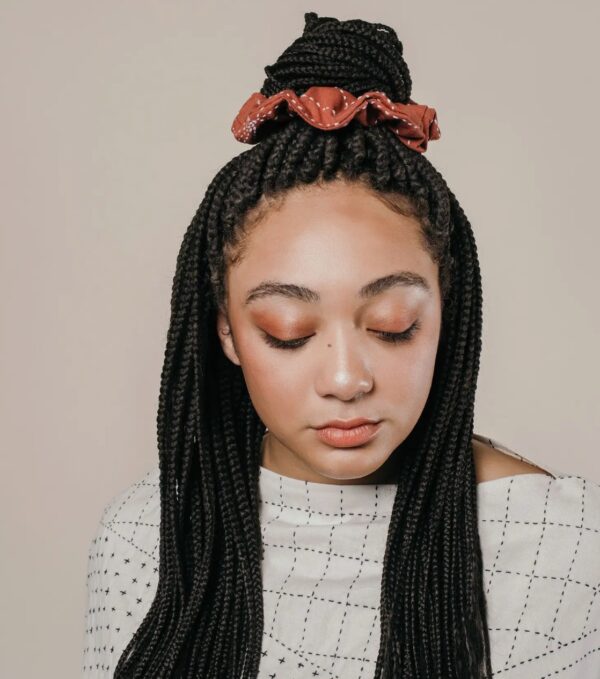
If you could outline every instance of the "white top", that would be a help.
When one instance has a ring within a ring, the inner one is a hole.
[[[260,467],[260,517],[264,550],[262,563],[265,624],[259,677],[263,679],[306,678],[367,679],[373,675],[379,646],[379,596],[387,530],[396,488],[395,484],[343,485],[308,482],[286,477]],[[579,476],[562,473],[531,462],[553,474],[528,473],[477,483],[478,519],[488,610],[488,624],[494,675],[506,679],[540,679],[554,675],[566,679],[600,679],[600,485]],[[159,471],[157,466],[136,483],[114,497],[105,508],[89,550],[83,677],[112,678],[118,659],[151,605],[158,581],[160,501]],[[528,463],[532,461],[488,437],[474,436]]]

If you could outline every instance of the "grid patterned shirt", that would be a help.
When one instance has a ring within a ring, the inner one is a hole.
[[[323,484],[290,478],[260,467],[260,517],[263,546],[262,558],[264,623],[259,679],[367,679],[373,676],[379,647],[379,604],[381,576],[388,526],[396,490],[395,484],[347,485]],[[552,474],[528,473],[477,483],[478,525],[482,551],[493,673],[499,679],[539,679],[558,676],[564,679],[600,679],[600,484],[533,463]],[[88,679],[112,678],[118,659],[150,607],[157,586],[160,508],[158,466],[137,482],[115,496],[104,509],[89,549],[82,676]],[[532,462],[492,438],[474,436],[519,459]]]

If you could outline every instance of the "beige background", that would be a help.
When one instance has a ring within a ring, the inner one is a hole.
[[[241,103],[264,82],[264,69],[304,28],[303,12],[387,22],[398,31],[414,81],[413,98],[437,109],[443,137],[426,151],[460,201],[476,231],[484,280],[484,337],[475,431],[493,437],[534,460],[600,482],[598,401],[600,325],[598,314],[598,178],[598,2],[549,3],[545,1],[313,2],[114,2],[3,0],[0,6],[2,189],[1,295],[2,567],[1,676],[15,679],[79,677],[82,650],[87,551],[104,504],[156,463],[155,424],[159,380],[168,324],[171,283],[180,242],[212,176],[233,155],[245,150],[229,130]]]

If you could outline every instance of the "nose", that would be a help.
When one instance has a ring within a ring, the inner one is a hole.
[[[317,373],[316,389],[320,396],[334,396],[340,400],[347,401],[359,398],[373,389],[373,377],[365,347],[353,335],[352,329],[347,333],[340,330],[335,337],[329,336],[324,340],[322,356]]]

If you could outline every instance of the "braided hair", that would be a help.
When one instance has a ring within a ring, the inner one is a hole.
[[[481,345],[482,293],[476,246],[470,223],[441,175],[422,154],[406,147],[386,125],[363,126],[355,120],[333,132],[316,129],[294,115],[283,124],[272,124],[259,142],[227,162],[212,180],[180,246],[172,288],[171,315],[161,380],[157,419],[161,504],[159,581],[150,609],[119,659],[114,676],[118,679],[168,677],[256,677],[262,650],[263,614],[259,512],[259,476],[261,442],[266,429],[253,407],[240,368],[225,357],[216,332],[217,310],[225,308],[225,271],[243,252],[245,236],[262,215],[295,186],[334,181],[359,182],[396,211],[418,217],[423,241],[438,267],[442,304],[442,327],[431,390],[419,421],[400,447],[397,491],[389,526],[382,573],[380,606],[381,634],[375,678],[491,678],[486,605],[477,518],[477,496],[472,444],[474,403]],[[340,20],[306,12],[304,31],[266,71],[261,93],[268,96],[290,87],[299,95],[314,85],[338,86],[358,96],[369,90],[383,90],[392,101],[408,103],[412,84],[399,39],[390,26],[358,20]]]

